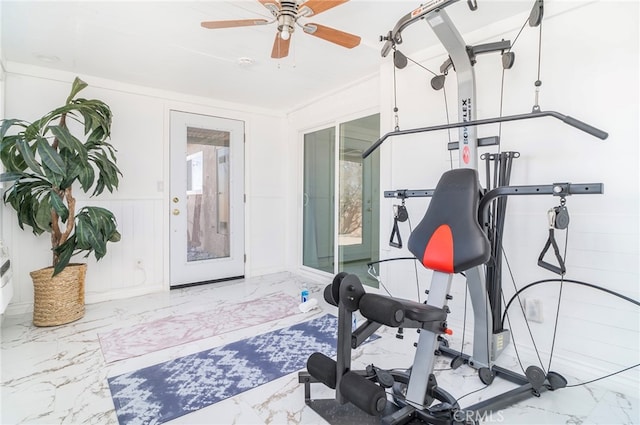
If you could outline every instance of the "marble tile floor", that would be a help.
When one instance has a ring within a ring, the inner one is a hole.
[[[294,324],[336,310],[322,300],[323,285],[289,273],[271,275],[221,284],[200,286],[128,299],[88,305],[85,317],[75,323],[53,328],[37,328],[32,325],[30,315],[4,317],[2,323],[0,360],[1,364],[0,424],[118,424],[107,381],[109,377]],[[308,284],[312,297],[318,299],[320,307],[307,313],[298,312],[292,316],[136,357],[107,364],[101,352],[98,333],[136,325],[174,315],[181,315],[254,299],[277,292],[297,295],[304,282]],[[640,404],[637,394],[622,394],[594,384],[544,394],[539,398],[531,398],[485,418],[482,423],[528,424],[640,424]],[[304,386],[298,383],[296,372],[208,407],[168,422],[178,424],[323,424],[327,423],[304,403]],[[395,330],[380,328],[382,339],[356,349],[353,358],[353,368],[358,369],[372,363],[382,368],[407,367],[412,361],[415,332],[407,331],[404,340],[395,339]],[[483,386],[474,370],[464,366],[455,370],[437,372],[439,384],[455,396],[460,396]],[[467,397],[461,404],[465,406],[511,388],[497,379],[491,387]],[[318,384],[312,387],[312,398],[331,398],[333,392]],[[447,369],[450,358],[440,357],[435,369]]]

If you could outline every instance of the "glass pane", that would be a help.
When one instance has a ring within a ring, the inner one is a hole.
[[[335,131],[333,127],[304,135],[304,178],[303,211],[303,265],[331,273],[334,273],[334,218]]]
[[[339,225],[338,234],[340,246],[351,245],[361,245],[363,240],[363,161],[361,157],[362,151],[357,149],[345,146],[345,143],[341,143],[340,149],[339,212]]]
[[[379,175],[379,151],[362,160],[362,153],[379,138],[379,113],[371,116],[340,124],[339,155],[339,209],[338,228],[339,270],[358,275],[364,283],[377,286],[378,282],[368,274],[368,262],[379,260],[379,208],[380,204]]]
[[[186,194],[187,204],[187,258],[189,262],[229,257],[230,251],[229,229],[230,225],[229,178],[229,150],[230,132],[191,127],[187,127],[187,153],[186,157],[187,175],[187,190]]]

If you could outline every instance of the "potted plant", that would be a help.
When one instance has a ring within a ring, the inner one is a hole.
[[[85,258],[93,252],[97,261],[106,254],[107,242],[116,242],[120,239],[115,216],[105,208],[85,206],[76,211],[76,202],[72,189],[78,188],[92,196],[100,195],[106,189],[111,192],[118,187],[121,173],[116,164],[115,149],[109,142],[112,114],[110,108],[101,100],[76,98],[77,94],[88,85],[77,77],[65,103],[32,123],[18,119],[3,119],[0,128],[0,158],[5,169],[0,176],[0,181],[13,183],[4,194],[3,201],[16,209],[19,227],[30,226],[35,235],[50,233],[52,256],[52,266],[30,273],[34,284],[34,325],[39,326],[53,326],[71,322],[84,316],[84,278],[87,264],[73,264],[69,262],[75,254],[86,252]]]

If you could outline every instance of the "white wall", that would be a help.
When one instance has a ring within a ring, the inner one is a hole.
[[[579,2],[547,1],[543,31],[540,108],[569,115],[607,131],[610,137],[604,142],[551,118],[546,118],[502,124],[502,151],[520,151],[521,157],[514,161],[511,185],[551,184],[555,182],[604,183],[605,195],[568,196],[567,204],[571,217],[568,239],[567,278],[585,281],[619,292],[636,300],[640,299],[639,252],[639,199],[638,152],[639,128],[638,3],[617,1]],[[565,285],[553,363],[570,377],[572,383],[594,378],[640,362],[639,308],[614,297],[579,286]],[[397,137],[387,140],[382,148],[383,190],[408,188],[419,189],[433,188],[444,171],[457,166],[457,151],[452,165],[446,150],[447,132],[442,132]],[[518,288],[538,279],[549,279],[557,276],[537,266],[537,258],[547,238],[546,210],[559,204],[559,200],[550,196],[512,197],[509,201],[504,248]],[[410,63],[406,69],[397,71],[401,130],[439,124],[447,122],[442,91],[434,93],[429,84],[431,75]],[[534,82],[537,78],[538,30],[527,26],[514,47],[516,57],[515,66],[505,74],[504,115],[528,113],[534,104]],[[480,55],[475,69],[477,80],[477,118],[487,118],[499,116],[501,72],[500,55]],[[559,285],[548,283],[522,295],[543,300],[544,323],[532,325],[547,367]],[[403,262],[385,264],[381,276],[397,295],[415,297],[414,270]],[[525,19],[524,15],[463,36],[468,45],[514,38]],[[392,68],[390,62],[381,69],[383,134],[393,130]],[[409,251],[388,248],[387,241],[392,226],[391,200],[383,200],[381,221],[381,258],[405,256]],[[461,325],[464,302],[464,282],[458,279],[454,282],[451,323]],[[446,57],[441,46],[423,52],[415,58],[428,68],[437,71]],[[514,307],[510,312],[523,352],[530,356],[533,347]],[[457,121],[455,74],[452,70],[447,79],[446,88],[451,123]],[[407,202],[413,227],[421,220],[428,203],[427,199],[412,199]],[[640,373],[637,368],[611,380],[637,390]],[[515,292],[505,263],[503,283],[507,299]],[[498,125],[480,127],[479,136],[498,135]],[[421,271],[421,285],[428,286],[431,274]],[[408,239],[409,227],[406,222],[401,228],[404,240]],[[559,245],[564,249],[565,232],[558,232]],[[456,130],[451,133],[452,140],[459,140]],[[481,152],[496,151],[485,147]],[[476,13],[482,13],[481,2]]]
[[[283,270],[285,266],[285,239],[287,223],[278,208],[285,203],[285,170],[273,166],[273,158],[287,157],[284,139],[284,117],[245,105],[237,105],[144,88],[82,75],[89,87],[82,92],[84,97],[103,99],[113,110],[112,143],[118,151],[118,164],[123,174],[119,190],[90,200],[80,191],[75,191],[79,204],[89,203],[113,210],[118,221],[123,240],[109,246],[107,256],[96,264],[92,256],[86,282],[86,297],[88,303],[164,290],[168,289],[169,221],[168,140],[168,112],[172,109],[245,121],[246,142],[245,151],[247,204],[246,209],[246,245],[248,261],[245,272],[249,276]],[[6,116],[33,120],[65,100],[75,75],[10,63],[6,77]],[[16,293],[8,314],[26,310],[31,307],[33,294],[29,271],[50,265],[50,246],[46,235],[36,239],[28,230],[21,231],[17,225],[16,214],[10,207],[3,205],[3,230],[10,247],[16,287]],[[135,259],[143,259],[143,270],[136,268]]]
[[[4,119],[5,99],[5,83],[4,60],[4,54],[2,50],[2,36],[0,30],[0,119]],[[2,226],[0,226],[0,240],[3,240]],[[1,222],[4,210],[0,209],[0,222]],[[0,21],[2,18],[2,7],[0,7]],[[0,170],[2,170],[2,166],[0,163]]]
[[[2,48],[2,41],[1,30],[0,33],[0,120],[4,118],[5,92],[5,83],[4,58]],[[0,314],[4,314],[7,305],[13,297],[13,281],[10,280],[0,287]],[[5,246],[4,236],[2,227],[0,224],[0,248]],[[0,182],[0,196],[4,194],[4,184]],[[0,207],[0,223],[2,222],[4,213],[3,209]],[[0,23],[2,19],[2,7],[0,7]],[[3,172],[3,167],[0,163],[0,172]]]

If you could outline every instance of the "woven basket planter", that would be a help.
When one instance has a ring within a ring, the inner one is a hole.
[[[70,323],[83,317],[85,312],[85,302],[84,287],[87,264],[69,264],[64,270],[52,278],[53,267],[38,270],[30,273],[34,286],[34,305],[33,322],[35,326],[55,326]]]

